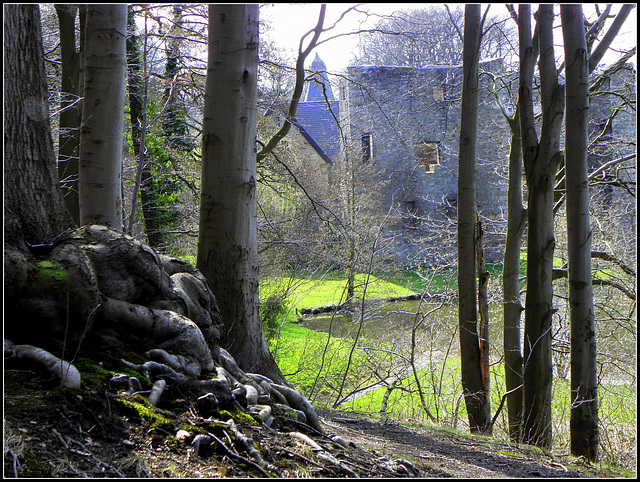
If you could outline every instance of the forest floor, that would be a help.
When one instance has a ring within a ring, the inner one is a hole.
[[[630,474],[586,463],[576,458],[541,451],[527,446],[517,446],[488,437],[471,436],[435,428],[415,428],[393,421],[377,421],[360,414],[323,410],[317,411],[328,436],[323,436],[305,426],[283,418],[276,418],[271,430],[241,417],[235,417],[237,429],[253,442],[265,463],[257,464],[234,441],[224,416],[217,421],[199,418],[188,401],[169,391],[167,401],[147,413],[131,411],[122,404],[122,393],[109,389],[62,390],[57,387],[54,379],[28,370],[5,371],[4,398],[4,477],[158,477],[261,477],[278,475],[284,477],[448,477],[452,478],[571,477],[621,477]],[[197,454],[193,443],[195,431],[218,433],[219,441],[205,447],[202,443]],[[329,436],[341,436],[342,445],[331,440]]]

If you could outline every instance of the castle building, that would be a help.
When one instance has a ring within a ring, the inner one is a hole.
[[[350,66],[335,86],[330,83],[324,63],[317,54],[310,68],[312,76],[298,110],[294,124],[306,143],[305,148],[313,153],[312,167],[322,174],[322,180],[336,193],[344,192],[346,183],[351,182],[351,202],[357,205],[357,215],[366,219],[365,224],[377,225],[387,239],[394,240],[387,245],[389,263],[399,266],[437,265],[455,263],[456,251],[457,184],[462,66],[438,66],[421,68],[378,66]],[[507,95],[494,93],[496,77],[517,83],[517,74],[505,72],[501,58],[480,63],[476,193],[479,219],[483,222],[485,255],[488,263],[501,263],[506,228],[508,163],[511,130],[496,101],[497,94],[511,114],[514,107]],[[606,112],[600,106],[593,111],[598,117],[606,118]]]

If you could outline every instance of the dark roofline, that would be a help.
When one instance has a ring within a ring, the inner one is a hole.
[[[325,162],[333,166],[334,163],[331,159],[326,153],[317,143],[313,138],[300,123],[295,117],[292,121],[292,123],[299,131],[303,137],[312,147]],[[269,107],[262,115],[269,116],[276,112]]]
[[[331,165],[334,165],[334,163],[324,151],[311,136],[306,130],[298,121],[295,117],[293,121],[294,126],[299,130],[301,134],[304,138],[313,148],[320,156],[325,162]]]

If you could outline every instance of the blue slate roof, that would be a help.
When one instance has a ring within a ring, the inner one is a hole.
[[[334,159],[340,154],[340,132],[338,127],[339,111],[339,105],[338,101],[333,101],[327,102],[323,100],[315,102],[301,102],[298,106],[298,112],[294,120],[294,124],[299,130],[302,135],[326,162],[330,164],[334,164]]]
[[[293,123],[307,141],[326,162],[333,165],[340,152],[340,131],[338,127],[339,113],[339,102],[335,100],[326,72],[326,66],[317,54],[311,66],[311,70],[316,72],[314,79],[309,82],[309,86],[304,101],[298,104],[298,111]]]

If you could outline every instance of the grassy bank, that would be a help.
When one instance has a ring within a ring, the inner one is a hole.
[[[309,280],[293,276],[266,280],[261,285],[261,297],[281,298],[286,309],[278,318],[277,333],[269,342],[278,364],[290,381],[317,406],[331,406],[354,391],[359,395],[339,404],[337,408],[364,413],[374,417],[390,416],[411,423],[432,425],[431,420],[423,408],[415,377],[407,361],[410,354],[391,343],[360,337],[356,344],[352,338],[343,338],[309,330],[296,324],[298,316],[296,310],[340,304],[344,299],[345,279],[336,275]],[[427,338],[417,343],[419,354],[429,359],[417,369],[417,375],[427,408],[436,419],[436,426],[467,430],[467,415],[462,393],[457,333],[453,329],[449,336],[450,350],[436,349]],[[635,446],[636,396],[635,385],[606,383],[600,387],[601,446],[604,461],[629,468],[635,465]],[[401,297],[424,291],[434,293],[454,288],[456,271],[452,269],[446,272],[418,273],[414,271],[400,273],[392,279],[372,276],[366,289],[367,299]],[[554,381],[553,413],[554,449],[568,452],[570,394],[568,381],[558,377]],[[492,353],[492,411],[496,410],[505,391],[503,366],[499,352]],[[506,407],[496,421],[494,435],[507,441]],[[366,277],[360,274],[356,281],[356,297],[362,297]],[[385,378],[385,385],[366,391],[367,387]],[[394,386],[391,375],[401,374]],[[495,278],[499,279],[501,271],[498,267],[494,271]],[[387,415],[380,413],[384,403]]]
[[[341,273],[334,273],[330,276],[324,276],[310,279],[293,276],[263,279],[260,284],[260,299],[267,299],[274,296],[283,296],[288,295],[288,301],[291,308],[298,310],[323,306],[339,305],[345,301],[347,294],[347,281]],[[354,281],[355,299],[361,299],[366,292],[366,299],[386,298],[408,296],[416,293],[405,285],[392,281],[386,281],[373,275],[357,274]]]

